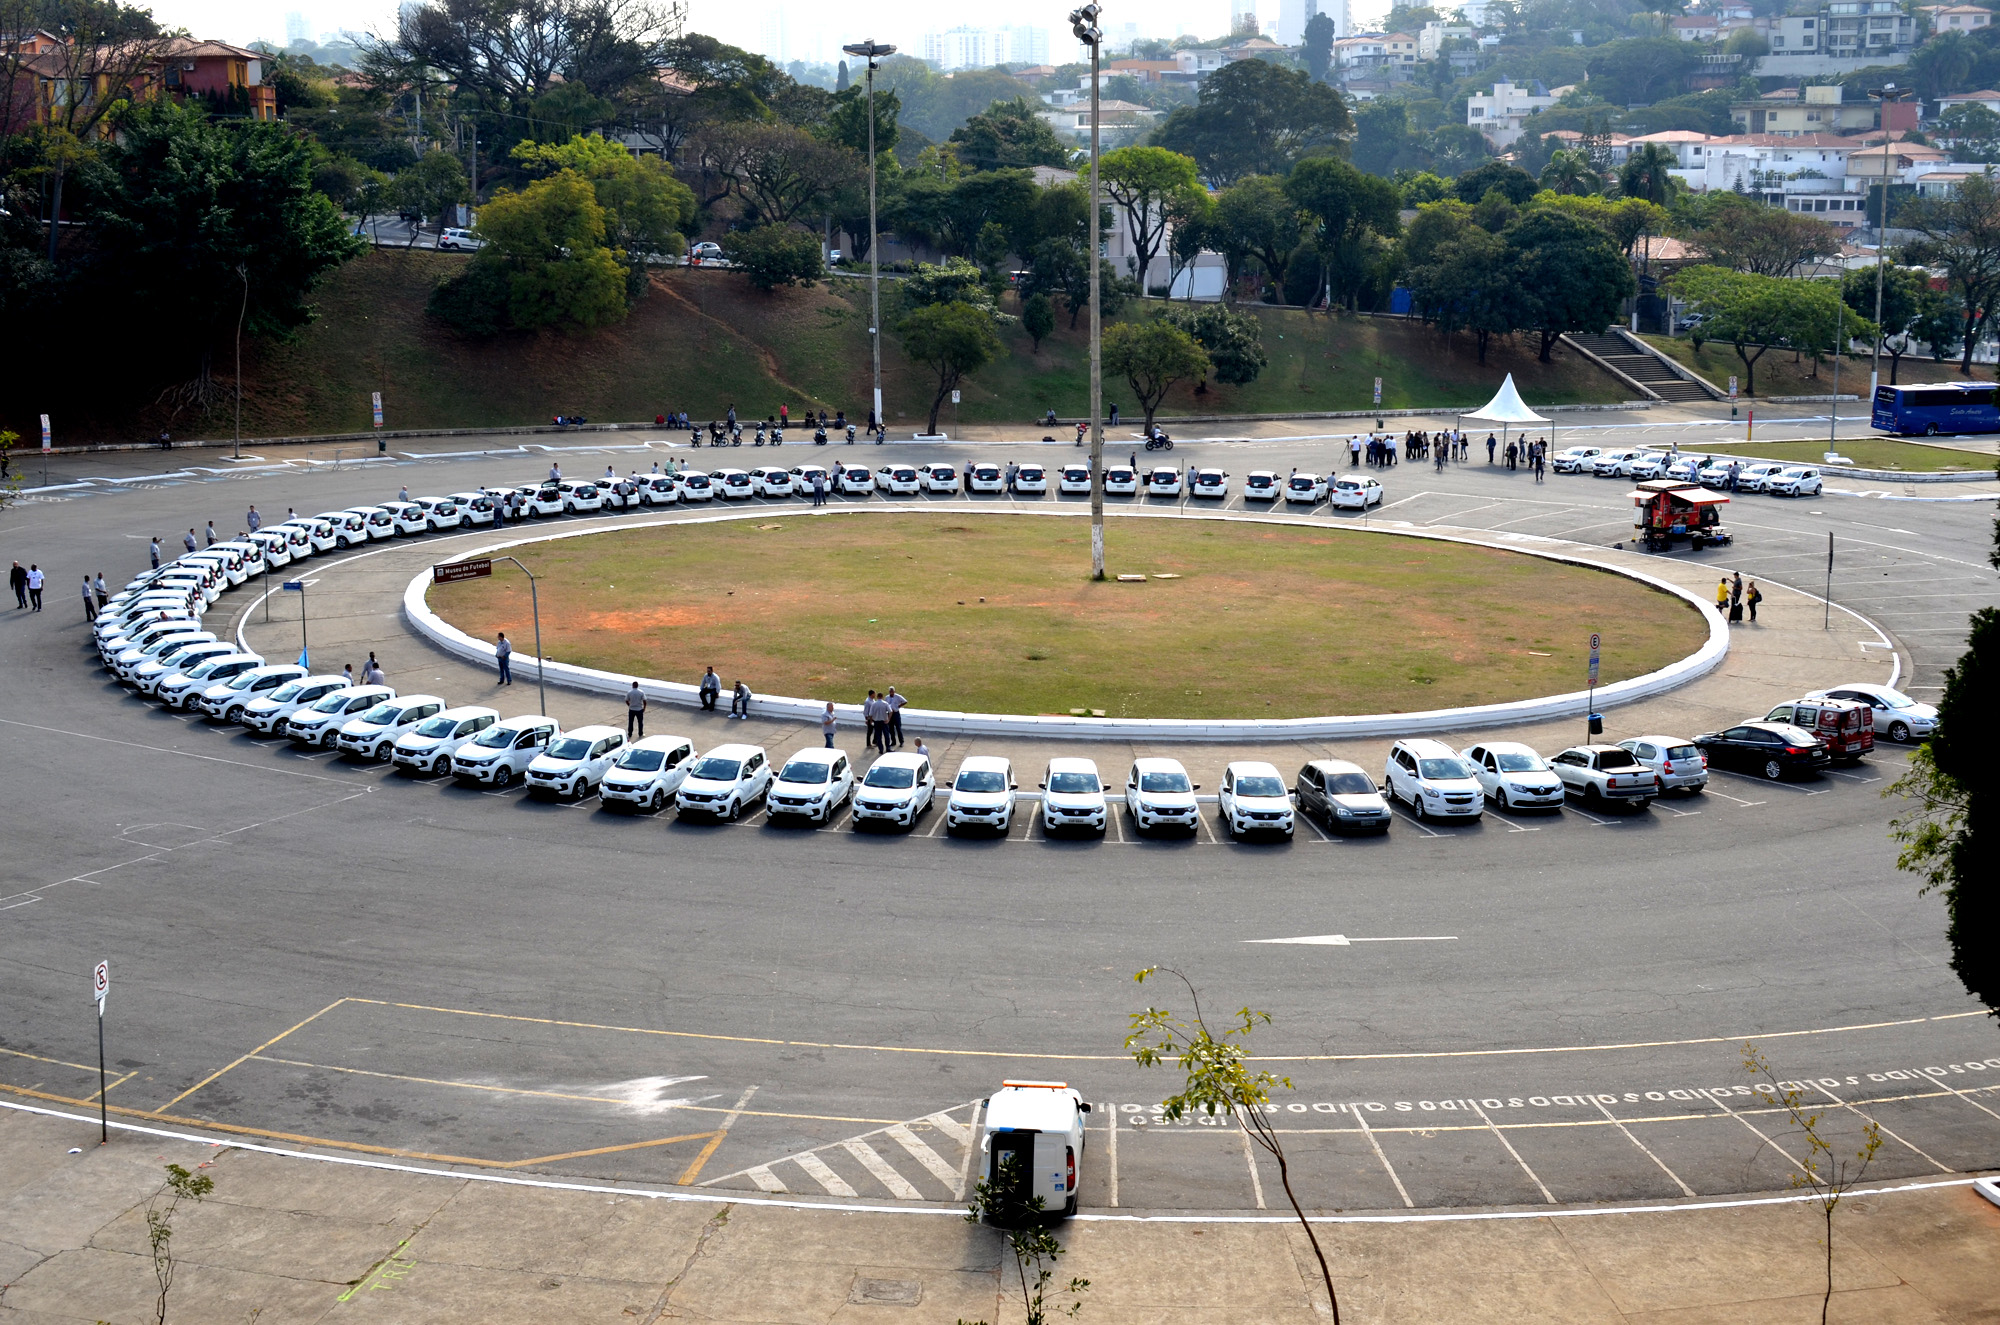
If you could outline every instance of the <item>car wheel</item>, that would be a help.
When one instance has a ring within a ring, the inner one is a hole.
[[[1910,738],[1910,731],[1906,723],[1899,721],[1890,724],[1888,732],[1890,739],[1899,743],[1907,742]]]
[[[1584,797],[1586,805],[1595,810],[1603,811],[1605,807],[1601,790],[1593,783],[1586,786]]]
[[[1781,779],[1783,774],[1783,767],[1781,763],[1773,758],[1765,762],[1762,769],[1763,775],[1769,780],[1776,781]]]
[[[1638,801],[1634,806],[1634,813],[1644,813],[1649,809],[1652,801],[1649,797]]]
[[[493,784],[496,789],[507,789],[513,781],[514,774],[512,769],[504,765],[495,770]]]
[[[666,796],[663,789],[656,789],[647,806],[652,812],[657,813],[663,810],[666,804]]]
[[[740,803],[732,800],[727,808],[727,812],[725,817],[728,822],[735,822],[740,817],[741,809]]]
[[[433,763],[431,770],[432,776],[446,776],[450,774],[451,768],[451,755],[442,753]]]

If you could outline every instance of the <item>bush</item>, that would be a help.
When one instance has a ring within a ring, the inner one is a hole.
[[[434,290],[427,303],[427,313],[464,335],[483,338],[496,335],[511,325],[508,308],[511,294],[507,275],[497,262],[482,261],[475,257],[458,273],[441,282]]]
[[[1188,333],[1209,355],[1216,381],[1230,385],[1244,385],[1256,380],[1269,359],[1261,342],[1261,324],[1255,316],[1236,312],[1218,303],[1197,305],[1174,305],[1163,314],[1164,318]]]
[[[794,227],[768,223],[746,231],[731,232],[721,241],[725,259],[744,271],[753,287],[765,292],[793,284],[811,286],[825,274],[820,243],[813,235]]]
[[[1319,298],[1323,289],[1323,274],[1319,254],[1311,244],[1302,244],[1292,254],[1283,277],[1282,287],[1284,300],[1288,305],[1310,306]]]
[[[1025,301],[1022,318],[1024,330],[1031,336],[1034,350],[1038,352],[1041,341],[1054,330],[1055,319],[1052,301],[1046,293],[1036,292]]]

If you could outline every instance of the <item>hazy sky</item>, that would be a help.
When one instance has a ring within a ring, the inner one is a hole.
[[[1050,28],[1052,57],[1063,58],[1057,38],[1066,38],[1068,3],[1062,0],[1027,7],[998,0],[963,0],[944,11],[917,0],[891,0],[851,10],[860,17],[842,18],[845,7],[774,0],[690,0],[690,27],[744,47],[776,56],[775,44],[784,41],[786,58],[814,59],[814,51],[869,37],[915,49],[925,31],[960,24],[976,26],[1026,24]],[[150,0],[155,16],[168,25],[185,26],[197,35],[241,43],[259,39],[284,42],[288,14],[300,14],[311,38],[340,29],[368,30],[393,24],[395,0]],[[1110,0],[1104,20],[1115,41],[1125,22],[1139,22],[1141,35],[1175,36],[1179,30],[1214,35],[1226,30],[1230,10],[1252,4],[1267,29],[1277,22],[1278,0],[1149,0],[1145,4]],[[1387,12],[1387,0],[1353,0],[1356,25]]]

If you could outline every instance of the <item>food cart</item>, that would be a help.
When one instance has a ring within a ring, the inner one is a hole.
[[[1723,525],[1720,507],[1730,500],[1725,494],[1706,490],[1697,483],[1675,480],[1651,480],[1640,483],[1630,495],[1635,504],[1635,535],[1646,551],[1663,552],[1670,550],[1675,540],[1686,539],[1697,552],[1708,546],[1726,546],[1734,539]]]

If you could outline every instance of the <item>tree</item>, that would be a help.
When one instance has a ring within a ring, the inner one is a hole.
[[[1053,1267],[1067,1251],[1046,1226],[1046,1202],[1041,1196],[1024,1197],[1020,1194],[1029,1188],[1018,1155],[1008,1155],[1000,1161],[996,1182],[978,1178],[965,1219],[971,1224],[989,1223],[999,1228],[1015,1261],[1023,1308],[1023,1325],[1047,1325],[1050,1315],[1075,1317],[1082,1308],[1081,1295],[1091,1286],[1088,1279],[1073,1277],[1061,1292],[1071,1300],[1066,1307],[1052,1309],[1046,1300],[1054,1275]]]
[[[1064,144],[1026,98],[1018,97],[1011,100],[996,102],[952,131],[947,140],[957,148],[960,160],[974,172],[1039,166],[1067,168],[1075,157],[1074,149]]]
[[[1503,233],[1515,256],[1513,267],[1525,301],[1520,324],[1539,333],[1539,361],[1549,363],[1553,344],[1566,332],[1600,331],[1616,316],[1623,301],[1637,288],[1629,265],[1602,230],[1586,222],[1550,209],[1530,210]]]
[[[1254,315],[1236,312],[1219,303],[1191,304],[1171,306],[1161,316],[1188,334],[1209,357],[1215,380],[1228,385],[1245,385],[1255,380],[1269,361],[1261,340],[1261,322]],[[1205,381],[1197,386],[1197,393],[1206,389]]]
[[[805,130],[782,124],[746,122],[721,125],[698,134],[694,147],[705,170],[717,177],[762,221],[786,223],[804,214],[817,215],[820,207],[865,173],[866,160],[840,144],[823,141]]]
[[[1562,195],[1590,195],[1600,192],[1604,181],[1591,166],[1586,154],[1571,150],[1556,150],[1540,173],[1539,182],[1541,188]]]
[[[468,199],[470,195],[464,165],[454,154],[434,147],[414,163],[398,172],[389,183],[389,199],[403,209],[422,217],[433,218],[439,235],[446,227],[449,208]],[[410,246],[414,246],[420,226],[412,224]]]
[[[869,101],[865,86],[856,84],[835,92],[831,109],[820,127],[820,134],[826,140],[848,148],[865,161],[869,143],[868,125]],[[874,144],[878,156],[886,156],[893,161],[893,152],[900,138],[900,99],[894,91],[877,88],[873,101],[875,124]]]
[[[1616,105],[1647,105],[1682,91],[1687,76],[1699,67],[1702,56],[1694,44],[1669,36],[1616,40],[1598,48],[1586,65],[1590,87],[1606,101]]]
[[[1877,327],[1877,343],[1891,361],[1891,385],[1897,383],[1900,358],[1909,350],[1916,326],[1925,314],[1933,292],[1929,289],[1927,272],[1900,266],[1885,266],[1881,274],[1881,315]],[[1842,298],[1853,312],[1873,321],[1876,308],[1876,273],[1872,268],[1847,271],[1841,282]]]
[[[1168,288],[1169,294],[1183,271],[1189,272],[1188,298],[1191,302],[1195,294],[1191,268],[1202,252],[1218,245],[1221,239],[1215,225],[1216,212],[1215,203],[1207,192],[1198,188],[1181,191],[1167,204],[1169,273]]]
[[[1940,146],[1949,147],[1954,161],[1993,163],[2000,160],[2000,116],[1985,106],[1975,102],[1954,105],[1939,116],[1931,135]]]
[[[1101,156],[1099,166],[1100,180],[1107,195],[1124,214],[1133,250],[1131,275],[1143,285],[1165,238],[1169,209],[1182,193],[1199,190],[1194,160],[1160,147],[1134,147],[1118,148]]]
[[[362,45],[364,69],[381,80],[398,80],[412,68],[425,69],[465,94],[518,108],[567,83],[595,97],[616,99],[629,95],[670,63],[670,44],[679,27],[673,8],[637,0],[429,0],[402,8],[394,36],[366,39]]]
[[[1451,182],[1430,171],[1399,172],[1396,181],[1405,207],[1413,208],[1455,196]]]
[[[1350,158],[1357,167],[1373,174],[1390,175],[1415,156],[1409,124],[1408,105],[1400,99],[1377,98],[1357,105],[1352,112],[1355,128]]]
[[[487,244],[474,255],[473,265],[496,264],[506,275],[508,321],[518,329],[569,326],[592,328],[623,319],[627,311],[625,274],[618,255],[606,247],[605,212],[588,180],[566,168],[517,192],[501,188],[482,208],[476,232]]]
[[[1706,222],[1691,238],[1716,264],[1762,276],[1790,276],[1806,263],[1838,252],[1839,238],[1828,224],[1811,216],[1770,207],[1734,194],[1717,195]]]
[[[1048,294],[1040,291],[1028,296],[1023,305],[1022,324],[1024,329],[1031,337],[1034,351],[1038,353],[1040,344],[1053,330],[1055,324],[1053,306]]]
[[[154,1325],[167,1325],[169,1297],[177,1269],[177,1259],[172,1251],[173,1223],[182,1202],[198,1204],[207,1198],[214,1189],[214,1179],[206,1174],[196,1174],[176,1163],[166,1165],[167,1176],[163,1185],[148,1201],[145,1212],[150,1252],[158,1288]]]
[[[1354,124],[1339,90],[1310,78],[1304,71],[1286,69],[1261,60],[1240,60],[1222,66],[1202,83],[1196,105],[1176,107],[1162,123],[1152,139],[1156,145],[1192,157],[1206,182],[1219,189],[1251,174],[1283,175],[1301,158],[1313,152],[1339,150]]]
[[[1001,316],[981,270],[965,258],[953,257],[940,264],[917,263],[913,271],[900,282],[897,294],[905,311],[950,304],[961,304],[975,308],[990,319],[999,320]]]
[[[1300,163],[1284,183],[1285,194],[1305,216],[1309,240],[1321,258],[1324,283],[1331,296],[1354,306],[1363,279],[1366,247],[1370,237],[1391,238],[1399,231],[1400,193],[1390,181],[1361,172],[1346,162],[1317,156]]]
[[[1966,80],[1973,70],[1975,54],[1965,34],[1947,31],[1935,34],[1912,52],[1904,68],[1911,85],[1922,99],[1934,101],[1939,97],[1966,88]]]
[[[1282,281],[1291,252],[1297,247],[1301,229],[1299,208],[1286,193],[1283,180],[1268,175],[1252,175],[1229,186],[1216,199],[1215,227],[1226,251],[1241,252],[1257,258],[1273,286]]]
[[[1915,198],[1905,204],[1897,224],[1918,233],[1921,240],[1905,248],[1905,261],[1942,268],[1962,310],[1960,372],[1970,376],[1972,356],[1984,334],[1991,306],[2000,295],[2000,181],[1983,174],[1971,176],[1945,196]]]
[[[1125,376],[1143,410],[1145,435],[1150,436],[1156,409],[1176,383],[1204,378],[1213,368],[1206,353],[1187,332],[1162,317],[1140,323],[1119,323],[1110,328],[1103,337],[1102,362],[1105,373]]]
[[[1068,310],[1070,329],[1075,331],[1080,314],[1088,305],[1090,275],[1087,255],[1081,243],[1062,239],[1049,239],[1037,244],[1031,254],[1027,293],[1060,294]],[[1122,277],[1107,259],[1099,258],[1099,291],[1101,311],[1105,317],[1113,317],[1127,295],[1137,290],[1132,282]]]
[[[1619,175],[1620,191],[1626,198],[1641,199],[1662,207],[1669,201],[1675,181],[1669,172],[1675,165],[1675,157],[1658,143],[1645,143],[1629,155]]]
[[[735,266],[741,268],[753,287],[767,293],[779,287],[793,285],[812,286],[824,273],[821,245],[816,237],[796,227],[767,223],[750,229],[729,232],[722,242],[725,257]]]
[[[1493,336],[1512,333],[1533,318],[1534,300],[1517,275],[1515,255],[1506,240],[1475,225],[1465,224],[1458,233],[1435,245],[1424,262],[1410,267],[1409,280],[1414,306],[1447,336],[1463,329],[1473,334],[1482,365]]]
[[[1539,189],[1538,181],[1526,172],[1505,162],[1494,160],[1458,176],[1453,187],[1457,198],[1469,204],[1477,204],[1492,190],[1497,188],[1514,206],[1525,205]]]
[[[904,318],[897,330],[907,357],[930,368],[938,383],[929,412],[927,433],[936,435],[939,410],[951,391],[959,387],[963,379],[1003,353],[1003,348],[995,330],[992,315],[964,301],[921,306]]]
[[[578,135],[561,144],[520,144],[513,150],[512,157],[534,170],[570,169],[589,180],[599,205],[604,209],[608,246],[625,254],[628,300],[635,301],[646,289],[649,260],[661,256],[677,256],[687,248],[684,233],[698,218],[694,194],[659,158],[635,156],[622,145],[598,135]]]
[[[1323,12],[1315,11],[1305,25],[1302,38],[1301,55],[1305,62],[1308,75],[1315,82],[1326,82],[1333,66],[1333,44],[1340,33],[1332,18]]]
[[[1293,1089],[1290,1079],[1247,1067],[1250,1036],[1258,1026],[1271,1024],[1270,1014],[1245,1007],[1237,1013],[1234,1024],[1216,1035],[1207,1025],[1200,1008],[1198,992],[1185,975],[1170,968],[1154,967],[1134,973],[1138,983],[1163,970],[1181,981],[1191,997],[1192,1015],[1184,1020],[1165,1008],[1150,1007],[1131,1016],[1125,1047],[1141,1067],[1154,1067],[1170,1061],[1184,1074],[1184,1086],[1162,1103],[1163,1115],[1174,1122],[1198,1112],[1208,1117],[1234,1117],[1248,1138],[1276,1162],[1281,1182],[1321,1270],[1334,1325],[1340,1324],[1338,1301],[1324,1251],[1294,1191],[1282,1139],[1267,1113],[1274,1088]]]
[[[1869,339],[1875,334],[1872,322],[1859,315],[1839,316],[1839,293],[1828,283],[1762,276],[1710,266],[1686,267],[1667,279],[1670,290],[1703,316],[1702,330],[1706,339],[1730,342],[1745,368],[1746,393],[1754,396],[1754,364],[1771,346],[1778,345],[1816,354],[1831,348],[1838,333],[1850,339]]]

